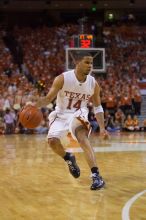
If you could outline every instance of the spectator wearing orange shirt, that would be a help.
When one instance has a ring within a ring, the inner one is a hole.
[[[143,130],[146,131],[146,119],[144,119],[143,124]]]
[[[133,119],[133,126],[135,131],[139,131],[140,130],[139,121],[136,114],[135,116],[134,114]]]
[[[126,131],[134,131],[133,121],[131,116],[132,115],[128,114],[124,124],[124,127]]]
[[[106,97],[106,108],[109,112],[110,114],[114,115],[114,114],[116,110],[117,104],[115,95],[110,91],[109,92]]]
[[[126,115],[131,114],[133,109],[132,108],[132,99],[130,94],[127,93],[129,92],[123,92],[125,93],[121,94],[120,107],[124,113]]]

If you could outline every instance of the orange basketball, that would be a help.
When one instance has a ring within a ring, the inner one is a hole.
[[[25,127],[31,129],[38,127],[41,122],[43,118],[42,112],[36,107],[31,105],[28,105],[26,106],[20,111],[19,116],[19,122]]]

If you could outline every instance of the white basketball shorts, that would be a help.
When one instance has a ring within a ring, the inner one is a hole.
[[[88,121],[88,111],[84,109],[85,110],[81,109],[73,113],[67,113],[61,114],[63,113],[58,113],[55,111],[51,112],[49,116],[49,127],[48,136],[46,137],[50,138],[55,137],[60,139],[67,135],[70,132],[73,138],[76,140],[75,133],[75,129],[81,125],[85,124],[84,125],[89,129],[90,125]]]

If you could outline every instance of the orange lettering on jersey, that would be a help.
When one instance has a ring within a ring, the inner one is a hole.
[[[86,95],[84,94],[83,94],[80,99],[83,100],[85,100]]]
[[[70,98],[68,104],[67,109],[71,109],[72,102],[72,98],[71,100]]]
[[[80,109],[82,100],[78,100],[73,106],[73,108]]]
[[[71,99],[75,98],[75,93],[74,92],[70,92],[69,98],[70,97]]]
[[[67,96],[71,93],[68,91],[63,91],[65,92],[65,96],[69,97]]]
[[[81,105],[82,100],[79,100],[73,104],[73,99],[69,99],[69,103],[68,104],[67,109],[71,109],[74,108],[78,109],[82,106]]]
[[[76,96],[75,98],[80,98],[78,97],[82,94],[79,93],[76,93],[75,92]]]
[[[88,94],[84,94],[67,91],[64,91],[65,95],[66,96],[71,99],[75,99],[84,100],[88,101],[90,97],[90,95]]]

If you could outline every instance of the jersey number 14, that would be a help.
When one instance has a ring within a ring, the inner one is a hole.
[[[72,109],[73,108],[80,109],[82,100],[79,100],[74,103],[73,104],[73,99],[69,99],[69,103],[68,104],[67,109]]]

